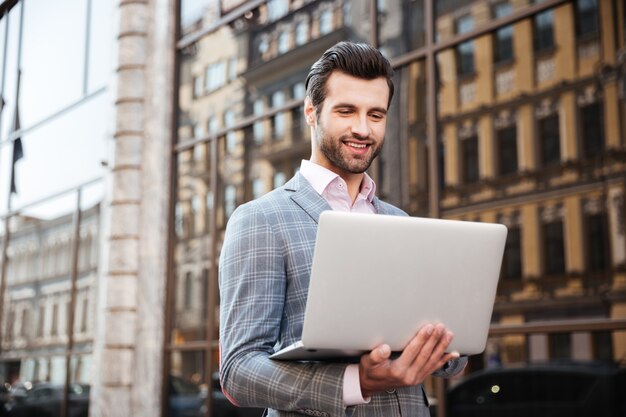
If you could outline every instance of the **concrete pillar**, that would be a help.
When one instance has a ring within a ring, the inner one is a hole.
[[[168,217],[170,194],[170,137],[173,121],[172,97],[175,49],[174,0],[120,0],[118,5],[117,52],[114,99],[114,163],[110,166],[109,187],[104,203],[103,234],[106,248],[99,280],[99,300],[94,348],[94,377],[90,406],[90,417],[116,416],[161,416],[162,371],[164,335],[163,329],[165,298],[167,240]]]
[[[491,179],[496,176],[495,159],[496,161],[495,150],[495,143],[492,115],[485,115],[480,118],[478,122],[479,157],[479,167],[480,177],[483,179]]]
[[[522,253],[523,259],[522,263],[524,266],[525,277],[539,277],[541,274],[541,263],[540,250],[541,246],[540,235],[540,227],[537,206],[533,204],[523,206],[521,210],[523,227],[521,239],[522,243]]]
[[[565,250],[566,271],[570,273],[583,272],[584,268],[584,248],[582,244],[585,240],[583,236],[583,217],[580,199],[577,195],[565,198],[564,240]]]

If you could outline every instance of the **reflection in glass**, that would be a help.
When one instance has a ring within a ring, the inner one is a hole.
[[[109,80],[113,73],[112,52],[112,38],[113,16],[114,10],[108,0],[89,0],[91,9],[89,19],[90,24],[89,29],[89,41],[88,60],[87,93],[91,93],[107,85]]]
[[[513,27],[510,25],[497,30],[495,34],[495,43],[494,52],[495,62],[506,62],[513,59]],[[494,9],[494,14],[496,19],[504,18],[512,13],[512,7],[510,3],[498,3]]]
[[[554,46],[554,14],[552,10],[548,10],[534,16],[534,48],[536,52],[551,50]]]
[[[8,26],[8,31],[6,41],[5,60],[6,58],[3,85],[2,98],[5,102],[1,112],[2,122],[0,139],[6,140],[13,126],[13,118],[15,113],[16,103],[20,99],[20,106],[24,105],[23,99],[16,97],[17,91],[17,81],[19,65],[17,61],[18,57],[20,22],[20,15],[22,8],[21,2],[9,10],[8,16],[4,16],[2,19]],[[21,93],[23,98],[23,90]],[[22,120],[22,128],[24,124]]]
[[[62,2],[50,2],[46,0],[32,0],[24,3],[24,24],[21,68],[22,72],[20,111],[22,127],[27,127],[47,117],[74,102],[82,96],[85,64],[85,30],[87,19],[85,0],[69,0]],[[53,48],[49,45],[63,45],[63,48]],[[68,22],[60,25],[59,22]]]
[[[274,138],[278,139],[282,138],[285,134],[285,127],[286,120],[285,113],[280,112],[276,114],[273,118],[273,130]],[[275,108],[283,106],[285,103],[285,93],[282,91],[277,91],[272,94],[272,107]]]
[[[576,0],[577,24],[577,35],[582,36],[599,33],[599,13],[597,0]]]
[[[181,0],[180,4],[181,6],[181,28],[183,28],[183,32],[186,32],[192,24],[202,20],[205,15],[207,11],[211,6],[210,5],[216,3],[212,0]]]
[[[424,8],[424,0],[413,1],[401,0],[387,0],[378,4],[379,38],[380,46],[386,56],[391,57],[397,56],[419,48],[425,45]]]
[[[107,119],[101,115],[106,114],[108,102],[104,95],[98,95],[75,109],[60,116],[22,136],[24,156],[16,165],[15,176],[18,193],[13,196],[12,207],[19,207],[30,202],[39,200],[47,196],[102,176],[103,172],[102,161],[106,160],[106,129]],[[0,214],[6,210],[6,201],[9,184],[6,175],[0,176]],[[0,174],[10,167],[10,147],[4,146],[1,151]],[[48,216],[54,216],[56,212],[49,212]]]
[[[19,371],[19,378],[23,381],[43,380],[60,384],[65,382],[65,349],[72,337],[73,353],[70,379],[84,384],[91,382],[90,353],[92,349],[94,327],[93,323],[100,223],[100,204],[102,184],[94,184],[83,191],[87,199],[81,199],[81,219],[78,241],[74,242],[76,208],[78,193],[74,191],[29,207],[10,219],[11,238],[7,254],[6,285],[3,318],[3,349],[20,353],[15,356]],[[72,294],[71,285],[74,261],[77,267],[76,291]],[[76,243],[78,248],[76,261],[73,248]],[[73,296],[74,310],[70,311]]]

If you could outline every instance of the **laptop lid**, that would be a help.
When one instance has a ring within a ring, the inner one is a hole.
[[[318,231],[299,353],[285,359],[302,359],[330,356],[354,356],[356,352],[366,352],[385,342],[394,351],[401,351],[422,325],[428,322],[443,322],[455,335],[448,351],[456,350],[463,354],[476,354],[484,351],[491,318],[507,231],[503,225],[496,224],[435,219],[326,211],[321,214]]]

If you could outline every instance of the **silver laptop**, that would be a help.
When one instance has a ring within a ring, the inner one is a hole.
[[[313,262],[301,341],[270,355],[272,359],[289,360],[358,359],[360,355],[383,343],[388,344],[394,352],[401,352],[424,323],[441,322],[455,334],[449,350],[468,355],[481,353],[485,348],[497,287],[507,232],[506,227],[499,224],[327,211],[321,214]]]

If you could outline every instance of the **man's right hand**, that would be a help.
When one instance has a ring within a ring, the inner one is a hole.
[[[364,397],[368,397],[377,392],[392,390],[398,388],[418,385],[434,372],[439,369],[447,362],[460,357],[458,352],[445,353],[453,337],[452,333],[441,324],[427,324],[421,328],[399,357],[391,360],[391,350],[389,346],[384,344],[376,348],[369,353],[362,356],[359,365],[359,377],[361,389]]]

